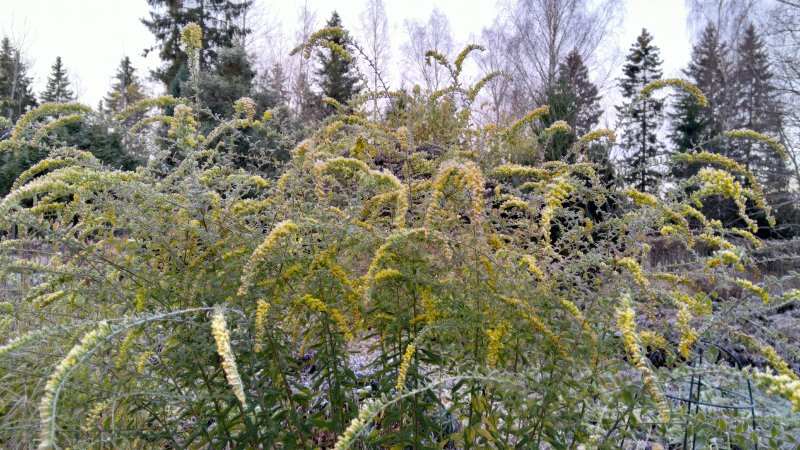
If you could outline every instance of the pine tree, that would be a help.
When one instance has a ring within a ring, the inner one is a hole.
[[[70,82],[66,70],[63,65],[60,55],[51,68],[51,73],[47,81],[46,89],[41,95],[41,99],[43,103],[67,103],[75,100],[74,94],[70,89]]]
[[[143,24],[152,32],[158,42],[156,47],[145,50],[145,53],[158,49],[160,58],[165,63],[163,67],[153,72],[154,77],[163,82],[171,95],[179,96],[186,94],[180,90],[185,86],[184,80],[188,79],[188,71],[186,67],[186,56],[181,47],[180,31],[190,22],[198,23],[203,33],[203,47],[200,52],[198,62],[201,70],[208,70],[218,55],[219,49],[232,47],[241,41],[250,31],[242,26],[240,20],[252,4],[252,0],[233,1],[229,0],[147,0],[152,10],[149,19],[142,19]]]
[[[25,112],[27,108],[36,106],[36,101],[31,88],[31,78],[27,75],[28,67],[24,62],[19,50],[14,47],[8,37],[4,37],[0,45],[0,114],[7,119],[14,121]]]
[[[630,49],[620,85],[625,100],[619,108],[623,133],[620,146],[627,152],[626,156],[624,181],[642,192],[656,193],[662,173],[657,169],[662,151],[662,145],[657,138],[657,131],[663,115],[664,100],[652,97],[638,99],[640,92],[645,85],[662,77],[660,49],[652,44],[653,37],[644,29]]]
[[[777,90],[774,84],[767,53],[763,42],[759,37],[752,23],[745,31],[737,50],[737,59],[733,76],[732,102],[735,106],[732,110],[736,113],[732,120],[732,128],[746,128],[777,138],[781,129],[781,116]],[[748,141],[738,141],[726,144],[732,147],[731,156],[753,172],[770,192],[785,191],[788,175],[784,161],[769,147],[760,142]]]
[[[323,96],[332,98],[342,104],[346,104],[351,98],[361,90],[356,72],[356,60],[348,59],[337,53],[328,49],[317,53],[319,65],[316,73]],[[326,28],[343,28],[339,14],[335,10],[326,24]],[[350,51],[349,38],[345,30],[344,36],[337,36],[331,39],[332,43],[339,45]]]
[[[136,74],[136,70],[132,65],[129,57],[125,56],[121,61],[115,77],[115,81],[112,85],[111,89],[104,99],[102,104],[105,109],[113,113],[117,113],[132,104],[145,98],[143,89]]]

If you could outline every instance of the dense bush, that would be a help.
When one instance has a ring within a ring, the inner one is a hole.
[[[235,117],[202,136],[197,130],[196,108],[190,100],[165,97],[134,104],[117,119],[151,112],[132,127],[131,139],[150,143],[153,155],[148,164],[133,171],[111,169],[83,150],[60,148],[22,174],[0,205],[2,278],[5,287],[0,326],[7,338],[0,350],[0,441],[12,447],[38,443],[41,447],[298,448],[529,448],[618,447],[640,440],[665,444],[681,441],[685,428],[720,445],[794,445],[799,424],[787,411],[800,408],[800,382],[776,352],[742,326],[771,299],[748,271],[747,249],[761,244],[747,229],[727,229],[698,212],[704,199],[723,196],[742,206],[749,201],[766,206],[751,174],[731,160],[705,153],[684,157],[706,166],[686,184],[660,198],[604,184],[593,164],[584,161],[586,148],[615,139],[612,131],[598,130],[581,137],[570,150],[576,162],[521,166],[510,161],[535,153],[568,125],[558,122],[538,133],[530,125],[548,111],[543,106],[507,128],[476,126],[470,119],[473,99],[494,74],[467,88],[458,79],[470,46],[452,63],[432,52],[431,58],[451,71],[453,84],[440,92],[381,93],[398,105],[386,121],[370,120],[358,102],[329,119],[292,151],[291,160],[272,181],[233,167],[219,143],[271,120],[271,112],[256,116],[255,103],[245,97],[234,104]],[[712,408],[693,414],[669,396],[682,397],[690,374],[733,387],[751,377],[776,393],[754,430],[750,415]],[[52,131],[65,114],[82,114],[81,107],[46,105],[22,117],[2,149],[21,148]],[[699,340],[722,336],[764,353],[773,369],[736,371]],[[668,268],[645,265],[653,240],[660,235],[695,256],[689,263]],[[649,86],[643,94],[672,85],[703,96],[677,80]],[[157,123],[167,124],[166,144],[153,142]],[[726,138],[765,139],[757,134],[737,130]],[[308,45],[326,44],[323,30]],[[190,52],[200,39],[186,32]],[[705,364],[696,363],[699,348],[705,349]],[[174,115],[156,114],[168,106]]]

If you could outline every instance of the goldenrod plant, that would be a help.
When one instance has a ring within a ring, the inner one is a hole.
[[[535,136],[526,123],[540,119],[543,107],[507,127],[479,127],[470,118],[475,92],[495,75],[464,87],[459,76],[465,59],[478,46],[469,46],[454,63],[433,52],[428,58],[452,71],[452,86],[439,92],[372,93],[398,100],[388,118],[371,118],[371,96],[365,95],[330,117],[293,150],[288,164],[271,180],[227,164],[216,143],[228,132],[260,125],[271,118],[246,97],[234,105],[236,116],[204,135],[198,130],[195,100],[164,97],[129,106],[117,119],[121,127],[133,112],[142,119],[127,129],[133,139],[150,140],[148,123],[164,122],[169,152],[155,150],[148,164],[133,171],[115,170],[76,148],[52,148],[48,157],[21,175],[0,206],[0,279],[4,285],[0,307],[0,441],[4,447],[83,448],[620,448],[638,440],[666,448],[678,441],[688,423],[707,437],[745,447],[758,444],[793,447],[799,427],[788,411],[798,406],[798,382],[782,355],[747,326],[750,317],[774,302],[747,255],[759,240],[746,230],[730,229],[698,212],[705,197],[719,194],[739,202],[763,200],[760,188],[743,168],[718,155],[699,153],[681,157],[708,167],[663,197],[602,183],[593,163],[556,161],[530,166],[514,163],[514,155],[533,150],[554,129]],[[739,380],[754,378],[771,395],[770,425],[724,409],[688,410],[677,398],[693,370]],[[713,360],[694,366],[701,344],[725,337],[761,349],[768,365],[740,371]],[[57,113],[67,121],[84,110],[74,105],[46,105],[23,116],[2,148],[36,139],[49,130],[35,118]],[[653,246],[665,239],[687,249],[688,261],[670,266],[652,264]],[[596,130],[579,139],[575,152],[589,142],[614,141],[611,130]],[[189,26],[183,35],[187,52],[198,50],[198,28]],[[313,35],[304,51],[325,43],[331,30]],[[668,79],[644,91],[670,86],[694,91],[690,85]],[[757,134],[735,131],[731,138],[764,139]]]

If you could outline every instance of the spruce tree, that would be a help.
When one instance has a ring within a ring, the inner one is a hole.
[[[157,41],[156,46],[145,50],[145,54],[156,49],[165,65],[153,72],[154,77],[164,83],[170,94],[178,96],[186,94],[180,90],[185,87],[184,81],[189,78],[186,66],[186,55],[181,48],[181,30],[190,22],[198,23],[203,33],[203,42],[198,61],[201,70],[208,70],[222,48],[229,48],[240,43],[250,30],[241,25],[241,18],[252,4],[251,0],[240,1],[224,0],[147,0],[151,8],[150,17],[141,20],[153,34]]]
[[[640,99],[639,95],[643,87],[653,81],[660,79],[662,75],[660,49],[652,44],[653,38],[645,28],[630,49],[623,71],[623,77],[619,83],[625,100],[619,108],[623,133],[620,146],[626,151],[624,182],[643,192],[656,193],[662,174],[658,169],[659,159],[663,149],[657,135],[658,128],[663,116],[664,100],[652,97]]]
[[[285,73],[281,63],[274,63],[272,67],[260,73],[256,80],[255,80],[251,96],[256,102],[259,107],[263,109],[276,108],[288,108],[289,97],[287,81],[288,77]]]
[[[574,49],[559,66],[558,76],[556,84],[547,91],[547,101],[550,111],[543,119],[544,126],[549,126],[558,120],[565,121],[571,128],[573,133],[567,134],[559,133],[554,136],[545,151],[545,160],[558,160],[563,158],[571,145],[575,142],[577,137],[589,132],[597,123],[602,112],[599,103],[600,98],[597,87],[590,81],[587,69],[579,53]]]
[[[759,37],[754,26],[750,25],[745,31],[737,48],[737,59],[733,76],[732,102],[735,115],[732,119],[732,128],[746,128],[777,138],[781,129],[781,115],[778,96],[764,43]],[[726,144],[732,147],[731,156],[753,172],[770,192],[784,191],[788,177],[785,164],[772,148],[761,142],[742,140]]]
[[[132,104],[145,98],[143,89],[136,74],[136,70],[132,65],[129,57],[125,56],[121,61],[115,77],[115,81],[112,85],[111,89],[104,99],[102,104],[106,110],[112,113],[117,113]]]
[[[23,60],[19,50],[14,47],[8,37],[4,37],[0,43],[0,115],[12,121],[16,121],[28,108],[36,105],[36,100],[31,88],[31,80],[28,74],[28,66]]]
[[[287,105],[289,95],[286,84],[288,77],[284,72],[283,67],[280,63],[275,63],[269,71],[267,79],[267,84],[268,88],[275,97],[276,103],[278,105]]]
[[[695,97],[689,94],[681,94],[674,107],[674,111],[669,114],[673,123],[670,137],[673,144],[673,153],[690,153],[696,150],[700,150],[707,139],[706,131],[710,122],[703,112],[703,108],[697,101]],[[674,163],[671,168],[672,176],[678,181],[686,179],[697,173],[698,167],[694,165],[689,165],[681,163]]]
[[[51,73],[48,78],[45,90],[41,95],[41,99],[43,103],[67,103],[75,100],[74,94],[70,89],[70,82],[60,56],[59,55],[51,68]]]
[[[319,66],[316,72],[323,96],[332,98],[342,104],[346,104],[351,98],[361,90],[358,77],[356,73],[356,63],[354,59],[346,58],[334,51],[328,49],[317,52]],[[352,50],[348,34],[346,30],[342,36],[336,36],[331,39],[332,43],[343,47],[347,51]],[[339,14],[335,10],[326,24],[327,28],[343,28]]]
[[[297,77],[294,88],[294,92],[297,99],[297,120],[302,123],[307,124],[315,122],[324,118],[326,112],[322,101],[322,97],[312,89],[311,82],[305,74],[301,72]]]
[[[567,121],[574,130],[578,136],[584,135],[593,129],[597,124],[602,112],[600,105],[600,96],[597,86],[590,81],[588,70],[580,54],[577,49],[573,49],[559,67],[559,84],[566,87],[573,95],[573,111],[571,117]]]
[[[670,135],[673,145],[672,153],[684,153],[703,150],[728,154],[728,146],[721,146],[721,142],[711,140],[730,126],[730,116],[732,108],[728,62],[729,57],[727,46],[720,41],[718,31],[710,22],[704,30],[699,41],[693,47],[691,59],[687,68],[683,71],[687,79],[695,85],[706,95],[708,102],[706,106],[701,106],[691,94],[681,94],[670,116],[672,123],[672,130]],[[684,180],[697,173],[699,166],[679,163],[672,166],[672,176],[678,181]]]
[[[202,104],[209,109],[211,113],[223,116],[230,116],[233,112],[233,103],[239,98],[251,95],[253,88],[253,81],[256,74],[245,50],[240,46],[221,49],[216,59],[208,71],[200,74],[199,85],[199,98]]]

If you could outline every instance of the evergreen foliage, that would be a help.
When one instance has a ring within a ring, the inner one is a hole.
[[[707,97],[707,106],[701,107],[691,98],[683,96],[677,110],[678,126],[679,130],[672,136],[678,146],[678,151],[686,151],[703,144],[705,150],[717,153],[721,151],[712,140],[730,125],[732,98],[729,53],[727,45],[720,41],[718,31],[710,22],[705,28],[698,43],[693,48],[690,63],[684,72],[690,82],[696,85]]]
[[[717,138],[726,129],[748,129],[773,137],[781,136],[781,112],[778,93],[774,83],[766,50],[754,26],[747,27],[733,53],[729,52],[729,46],[720,40],[717,30],[712,24],[708,24],[693,49],[692,58],[685,73],[706,95],[708,102],[706,106],[701,106],[689,95],[682,95],[671,115],[673,120],[672,140],[675,154],[690,153],[703,150],[721,154],[734,160],[753,172],[769,194],[769,198],[777,204],[783,204],[789,178],[785,160],[772,147],[760,141],[742,140],[723,142]],[[704,206],[704,212],[726,223],[745,226],[738,217],[737,206],[723,199],[710,199]],[[681,163],[672,166],[673,174],[678,182],[697,174],[700,165]],[[784,216],[792,212],[784,204],[779,211],[778,218],[785,222]]]
[[[352,50],[349,33],[343,27],[341,18],[335,10],[326,24],[326,28],[336,28],[342,31],[334,35],[329,40],[330,46],[322,48],[316,53],[318,64],[316,72],[317,80],[323,96],[331,98],[343,105],[347,104],[350,99],[361,91],[362,83],[357,74],[357,62],[352,56]],[[329,113],[333,111],[328,107]]]
[[[288,162],[271,180],[232,164],[225,147],[247,130],[261,130],[277,118],[274,110],[261,111],[252,98],[236,99],[231,116],[205,132],[202,92],[192,98],[161,97],[136,103],[110,120],[153,148],[149,163],[135,171],[114,169],[83,150],[64,147],[57,134],[64,127],[92,118],[91,108],[73,104],[48,104],[23,116],[0,146],[3,153],[38,148],[48,156],[21,174],[0,204],[0,279],[6,287],[0,309],[0,441],[12,448],[35,444],[42,448],[132,447],[209,448],[617,448],[642,439],[664,448],[678,446],[687,422],[705,440],[740,447],[796,447],[799,426],[789,410],[800,410],[800,382],[786,360],[751,325],[762,309],[798,300],[797,290],[771,296],[769,281],[752,268],[750,251],[733,236],[761,245],[753,234],[708,220],[695,206],[717,195],[733,201],[751,231],[757,224],[747,215],[746,202],[766,205],[755,174],[720,154],[681,154],[680,160],[704,165],[684,186],[670,186],[664,198],[601,182],[595,163],[559,161],[527,166],[505,162],[522,148],[540,144],[569,125],[539,126],[549,108],[540,107],[507,126],[476,126],[473,117],[478,92],[496,73],[469,85],[458,78],[465,59],[480,47],[468,46],[453,63],[440,54],[433,58],[452,78],[451,85],[437,91],[389,92],[396,105],[387,120],[369,119],[370,100],[361,98],[323,120],[292,152]],[[694,414],[676,394],[699,375],[708,386],[703,402],[737,389],[748,376],[769,393],[770,422],[721,407]],[[729,367],[710,337],[744,345],[763,356],[764,365],[744,371]],[[675,265],[649,265],[655,234],[690,253],[687,260]],[[666,86],[683,88],[703,104],[704,96],[679,79],[646,84],[635,96],[647,97]],[[719,139],[753,139],[781,149],[771,138],[751,131],[736,130]],[[602,128],[576,138],[579,148],[616,137]],[[191,28],[186,39],[188,52],[200,50]],[[163,135],[148,126],[158,122],[168,127]],[[129,127],[126,120],[135,113],[144,117]],[[310,40],[307,49],[326,45]]]
[[[781,114],[778,93],[763,40],[758,36],[755,26],[751,24],[745,30],[736,51],[736,62],[732,78],[732,112],[731,127],[749,129],[773,137],[781,136]],[[784,192],[788,186],[788,175],[785,162],[771,147],[757,141],[741,141],[734,144],[729,156],[738,161],[758,176],[759,180],[770,193]]]
[[[9,38],[5,36],[0,43],[0,115],[12,121],[16,121],[27,109],[37,104],[31,85],[32,81],[28,73],[29,69],[18,49],[14,48]]]
[[[129,56],[122,59],[114,77],[115,81],[112,85],[110,90],[104,98],[102,103],[103,109],[111,113],[116,114],[139,101],[143,100],[146,96],[135,69],[132,65]]]
[[[658,130],[663,117],[664,101],[650,96],[640,97],[641,90],[650,83],[661,79],[662,74],[660,52],[659,48],[652,44],[653,36],[644,29],[630,49],[623,70],[620,87],[625,100],[618,109],[623,132],[620,145],[625,152],[623,164],[624,168],[624,181],[638,190],[647,193],[656,193],[663,175],[660,169],[660,158],[663,154],[663,146],[658,138]]]
[[[509,0],[496,27],[515,26],[502,40],[505,64],[484,66],[529,76],[515,81],[499,70],[475,78],[465,66],[483,47],[432,49],[416,62],[428,85],[360,94],[365,81],[352,52],[378,54],[355,43],[335,11],[322,30],[310,33],[313,16],[304,8],[300,66],[275,57],[257,74],[254,54],[245,50],[252,0],[148,0],[153,12],[144,22],[156,36],[164,65],[156,74],[171,95],[148,99],[129,58],[122,59],[109,92],[96,110],[76,103],[59,57],[37,108],[27,66],[8,37],[0,42],[0,113],[0,149],[0,448],[442,449],[546,449],[684,448],[690,438],[697,447],[797,449],[800,438],[800,338],[779,321],[800,302],[797,273],[784,267],[763,237],[790,227],[795,209],[779,207],[797,187],[787,181],[786,112],[763,33],[750,25],[736,42],[724,43],[709,24],[693,49],[685,79],[662,79],[660,51],[646,29],[632,45],[619,84],[625,103],[618,107],[620,131],[600,128],[600,92],[586,67],[614,13],[615,0]],[[427,25],[408,26],[415,49],[432,36],[446,37],[446,16],[436,10]],[[616,144],[625,152],[618,181],[608,150]],[[661,127],[667,115],[673,121],[666,152]],[[373,2],[376,40],[382,2]],[[529,111],[518,110],[536,98],[544,103]],[[496,98],[482,94],[497,83]],[[313,81],[305,64],[317,63]],[[734,365],[734,353],[749,367]]]
[[[245,50],[239,46],[220,49],[217,57],[207,72],[201,73],[198,84],[199,91],[198,96],[202,105],[208,108],[211,114],[225,117],[233,115],[233,104],[235,100],[253,95],[254,81],[256,74]],[[186,90],[194,95],[191,89]]]
[[[202,46],[198,56],[198,63],[201,70],[207,71],[212,65],[221,49],[232,47],[239,43],[251,31],[243,26],[240,19],[252,5],[252,0],[237,1],[231,0],[147,0],[151,8],[150,17],[141,21],[152,32],[157,41],[156,47],[148,49],[144,53],[157,49],[164,65],[152,74],[167,87],[170,94],[175,96],[186,95],[181,90],[188,78],[187,57],[181,46],[181,31],[188,23],[197,23],[202,32]]]
[[[564,121],[570,126],[571,132],[554,135],[546,151],[544,161],[554,161],[563,159],[567,154],[569,149],[579,136],[585,135],[596,126],[602,113],[598,88],[590,81],[588,71],[578,51],[571,51],[559,66],[558,77],[555,85],[548,90],[547,96],[548,114],[543,117],[543,123],[546,128],[558,121]]]
[[[40,96],[42,103],[68,103],[75,100],[75,96],[73,92],[70,88],[70,82],[60,56],[59,55],[51,68],[51,73],[48,77],[47,84],[45,89]]]

